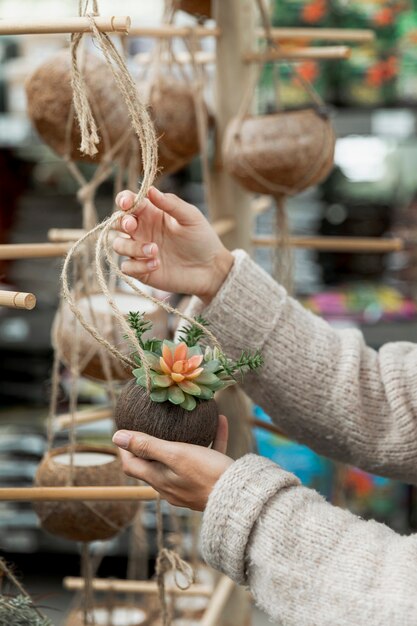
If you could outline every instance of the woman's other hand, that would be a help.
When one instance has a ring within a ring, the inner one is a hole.
[[[216,482],[234,461],[225,455],[227,446],[228,426],[226,417],[220,415],[216,438],[211,449],[189,444],[165,441],[142,433],[122,430],[115,433],[113,440],[115,444],[119,446],[124,471],[127,475],[144,481],[158,491],[163,498],[173,505],[187,507],[194,510],[201,511],[205,509],[208,498]]]
[[[117,229],[123,233],[114,240],[113,246],[115,251],[123,256],[130,257],[120,265],[123,272],[148,284],[155,288],[176,293],[184,293],[197,295],[207,304],[211,301],[224,281],[233,264],[233,256],[224,246],[208,222],[196,207],[169,193],[164,194],[152,186],[148,195],[132,214],[127,215],[120,219]],[[121,191],[116,198],[116,204],[121,209],[127,211],[134,205],[135,194],[130,191]]]

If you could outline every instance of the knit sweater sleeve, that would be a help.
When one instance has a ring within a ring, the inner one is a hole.
[[[298,480],[268,460],[254,455],[246,455],[231,465],[213,488],[203,519],[202,536],[203,556],[209,564],[223,572],[239,584],[248,586],[257,604],[277,623],[287,626],[382,626],[415,626],[417,622],[417,569],[415,565],[417,554],[417,536],[401,537],[384,525],[371,521],[367,522],[329,504],[317,493],[299,485]]]
[[[193,298],[188,314],[202,313],[227,354],[237,357],[242,349],[261,350],[265,361],[264,368],[245,377],[245,389],[254,401],[265,409],[279,427],[291,437],[308,445],[318,452],[373,472],[416,483],[417,477],[417,345],[408,342],[388,343],[378,352],[366,346],[362,334],[356,330],[336,330],[306,310],[242,251],[236,251],[234,266],[218,294],[206,309],[198,298]]]

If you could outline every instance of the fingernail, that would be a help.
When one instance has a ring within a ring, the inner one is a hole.
[[[156,259],[154,259],[149,261],[148,260],[147,265],[148,269],[150,269],[152,270],[156,268],[158,263]]]
[[[126,208],[127,202],[127,198],[125,196],[122,196],[121,200],[120,198],[120,204],[121,208]]]
[[[119,447],[123,449],[127,449],[129,445],[132,435],[125,431],[117,431],[113,437],[112,441]]]
[[[143,247],[143,253],[147,256],[152,256],[154,248],[154,245],[152,244],[145,244]]]

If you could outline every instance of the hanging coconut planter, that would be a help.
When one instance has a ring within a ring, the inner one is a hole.
[[[102,348],[92,335],[76,320],[73,313],[68,304],[64,303],[61,309],[56,315],[52,329],[52,342],[54,347],[58,352],[62,361],[67,367],[71,368],[73,361],[74,350],[78,350],[78,363],[81,375],[101,381],[106,381],[108,377],[105,363],[108,363],[111,379],[115,381],[125,381],[131,379],[131,369]],[[107,298],[102,294],[94,294],[77,299],[77,307],[86,321],[98,329],[101,335],[128,357],[132,350],[124,338],[124,331],[117,322]],[[139,303],[143,310],[146,320],[150,321],[161,337],[167,336],[167,312],[148,300],[134,294],[119,291],[111,295],[117,306],[123,314],[127,317],[130,311],[135,310]]]
[[[80,153],[81,136],[78,122],[75,117],[73,105],[73,93],[71,83],[71,52],[67,49],[59,52],[40,65],[29,77],[26,82],[26,90],[28,114],[41,139],[59,155],[75,161],[80,160],[99,162],[110,147],[114,147],[129,130],[129,118],[127,110],[109,67],[95,55],[87,52],[81,54],[78,65],[85,80],[87,95],[98,129],[100,141],[97,146],[98,152],[94,157]],[[125,147],[122,143],[118,151]]]
[[[218,348],[203,347],[198,343],[204,334],[205,320],[198,319],[198,325],[192,325],[180,332],[181,340],[177,342],[154,340],[143,341],[145,365],[136,354],[136,359],[141,365],[132,372],[134,377],[122,390],[115,409],[115,418],[118,429],[123,429],[143,432],[161,439],[184,442],[208,447],[215,438],[218,420],[218,408],[213,398],[216,391],[235,383],[234,374],[259,367],[263,362],[260,354],[251,355],[243,353],[240,360],[234,361],[222,354]],[[135,320],[129,319],[136,336],[141,337],[141,317],[138,313]],[[145,374],[148,367],[149,382]]]
[[[245,188],[251,192],[276,195],[292,195],[320,182],[326,178],[333,166],[335,142],[335,133],[328,118],[312,107],[300,110],[282,111],[270,115],[237,117],[232,120],[226,130],[223,146],[223,161],[225,169]]]
[[[134,502],[91,502],[69,501],[43,502],[39,501],[32,504],[39,518],[43,529],[62,538],[84,542],[110,539],[131,523],[138,509],[138,504]],[[35,478],[35,485],[39,487],[90,486],[122,486],[128,484],[128,480],[123,471],[117,450],[109,446],[90,446],[76,445],[72,453],[69,446],[55,449],[46,454],[38,468]]]
[[[197,17],[212,17],[212,4],[211,0],[176,0],[176,8],[196,16]]]
[[[200,149],[195,100],[191,83],[160,72],[153,81],[149,91],[148,103],[158,139],[158,166],[163,174],[172,173],[182,168],[198,154]]]
[[[98,605],[88,612],[90,620],[87,624],[93,624],[96,626],[146,626],[149,622],[149,617],[146,611],[139,607],[130,605],[125,605],[117,601],[113,607],[110,603],[103,605]],[[86,626],[83,610],[72,610],[65,623],[65,626]]]

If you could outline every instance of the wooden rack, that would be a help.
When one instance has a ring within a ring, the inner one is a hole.
[[[26,243],[24,244],[6,244],[0,245],[0,260],[9,260],[35,258],[48,258],[65,256],[72,245],[68,243]]]
[[[137,593],[158,594],[158,589],[157,583],[153,581],[114,579],[104,579],[96,578],[91,581],[93,591],[103,592],[126,593]],[[196,583],[191,585],[188,589],[182,589],[172,585],[166,587],[166,593],[177,595],[200,596],[210,597],[213,592],[213,586],[206,584],[200,584]],[[64,588],[71,591],[78,591],[85,589],[85,582],[83,578],[75,577],[67,577],[62,580]]]
[[[34,294],[21,292],[10,291],[0,290],[0,306],[10,307],[11,308],[31,310],[36,306],[36,298]]]
[[[144,501],[155,500],[159,494],[152,488],[145,486],[114,486],[108,487],[102,486],[80,487],[39,487],[17,488],[0,488],[0,501],[65,501],[124,501],[137,500]]]
[[[91,20],[87,17],[74,17],[72,18],[59,18],[47,20],[40,20],[35,18],[14,20],[0,20],[0,35],[17,35],[40,34],[62,34],[91,32]],[[120,17],[113,16],[108,18],[98,16],[93,19],[97,27],[101,32],[116,33],[128,33],[131,23],[130,17],[126,16]]]
[[[329,46],[305,47],[293,48],[283,46],[278,49],[272,49],[260,52],[254,51],[245,53],[243,58],[245,63],[264,63],[268,61],[286,61],[309,60],[339,60],[348,59],[351,55],[351,48],[347,46]]]

